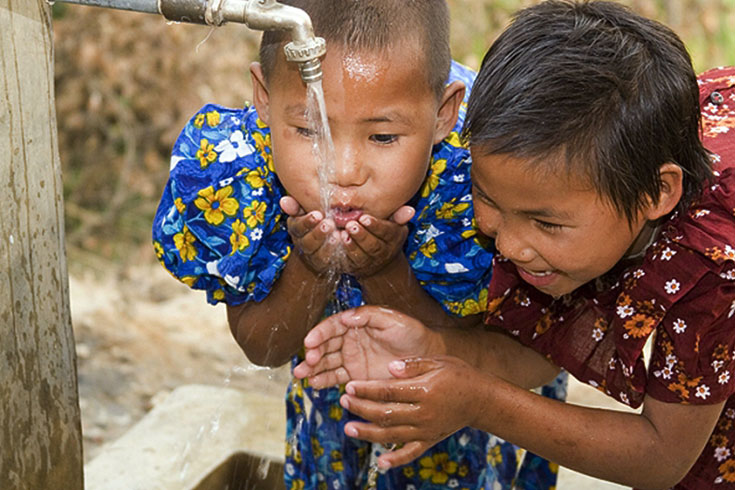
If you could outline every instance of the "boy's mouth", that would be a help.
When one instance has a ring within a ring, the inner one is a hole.
[[[534,271],[530,271],[518,266],[516,266],[520,276],[526,282],[537,288],[541,288],[548,286],[554,282],[558,275],[555,271],[542,271],[538,272]]]
[[[349,207],[343,207],[335,206],[330,209],[330,212],[337,227],[340,228],[344,228],[348,222],[358,220],[363,213],[364,212],[360,209]]]

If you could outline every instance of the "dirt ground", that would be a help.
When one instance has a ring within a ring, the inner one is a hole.
[[[70,260],[70,298],[78,359],[78,374],[85,463],[94,458],[105,443],[115,440],[145,415],[159,399],[180,385],[196,383],[231,387],[282,398],[289,378],[288,368],[262,369],[249,363],[229,332],[223,306],[214,307],[207,304],[203,292],[193,291],[178,282],[156,263],[146,259],[144,250],[136,265],[121,267],[99,262],[95,257],[80,257]],[[590,479],[562,468],[557,489],[569,490],[626,488]],[[595,390],[572,381],[568,400],[587,405],[621,408]]]

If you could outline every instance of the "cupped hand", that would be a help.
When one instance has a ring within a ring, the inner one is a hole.
[[[401,252],[409,230],[406,225],[415,214],[415,210],[409,206],[402,206],[387,220],[378,219],[367,214],[362,215],[358,220],[348,222],[340,232],[345,252],[345,267],[347,272],[359,278],[371,276],[383,269],[388,264]]]
[[[417,458],[429,448],[463,427],[473,425],[483,404],[477,397],[477,383],[490,382],[488,378],[460,359],[452,357],[436,357],[432,358],[415,358],[390,362],[389,369],[395,379],[349,382],[340,402],[343,407],[368,422],[349,422],[345,427],[345,435],[382,444],[398,443],[403,445],[399,449],[383,454],[378,461],[380,467],[384,469],[405,464]]]
[[[318,389],[355,380],[385,379],[392,377],[388,367],[390,362],[407,357],[417,356],[438,355],[444,352],[444,346],[440,334],[429,329],[416,319],[396,311],[381,307],[368,305],[331,316],[314,327],[304,339],[305,353],[305,360],[294,369],[294,375],[299,378],[308,378],[310,385]]]
[[[329,270],[334,264],[335,257],[339,257],[338,250],[341,238],[334,222],[330,219],[325,219],[323,213],[317,210],[306,213],[297,201],[292,197],[286,196],[280,199],[280,207],[288,215],[287,228],[296,249],[301,252],[300,256],[306,265],[315,273],[320,274]]]

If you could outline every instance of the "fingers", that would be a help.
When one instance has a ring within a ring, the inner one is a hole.
[[[318,374],[308,377],[309,385],[316,389],[321,389],[336,385],[346,384],[351,379],[347,371],[341,366],[334,370],[322,372]]]
[[[328,317],[311,329],[304,339],[304,345],[306,349],[315,349],[334,338],[342,336],[346,332],[349,327],[344,320],[354,314],[354,310],[347,310],[347,311]],[[334,347],[322,352],[329,352],[337,349],[341,346],[331,346]]]
[[[415,214],[415,208],[408,206],[403,206],[395,212],[391,218],[391,220],[397,224],[402,225],[406,224],[412,219]]]
[[[296,216],[304,214],[304,212],[297,200],[290,196],[285,196],[280,199],[279,203],[282,209],[287,215],[292,216]]]
[[[417,377],[431,371],[439,368],[441,364],[440,360],[433,358],[409,358],[409,359],[393,361],[389,364],[388,368],[391,374],[397,378],[412,378]]]
[[[346,328],[363,327],[370,327],[382,330],[397,327],[404,329],[410,327],[415,328],[419,327],[426,328],[419,320],[392,309],[371,305],[366,305],[349,311],[342,314],[340,320]]]
[[[411,442],[408,442],[398,449],[384,453],[378,459],[378,467],[383,470],[384,470],[410,463],[412,461],[418,458],[428,450],[433,444],[425,441],[415,441]]]

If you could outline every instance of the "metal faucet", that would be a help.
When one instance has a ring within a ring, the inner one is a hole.
[[[310,17],[301,9],[279,3],[275,0],[57,0],[63,2],[150,13],[159,13],[170,21],[220,26],[227,22],[242,23],[255,30],[289,30],[292,41],[285,45],[284,49],[286,60],[298,63],[300,74],[304,82],[308,84],[322,79],[322,71],[320,57],[326,53],[326,44],[323,38],[315,36]]]

